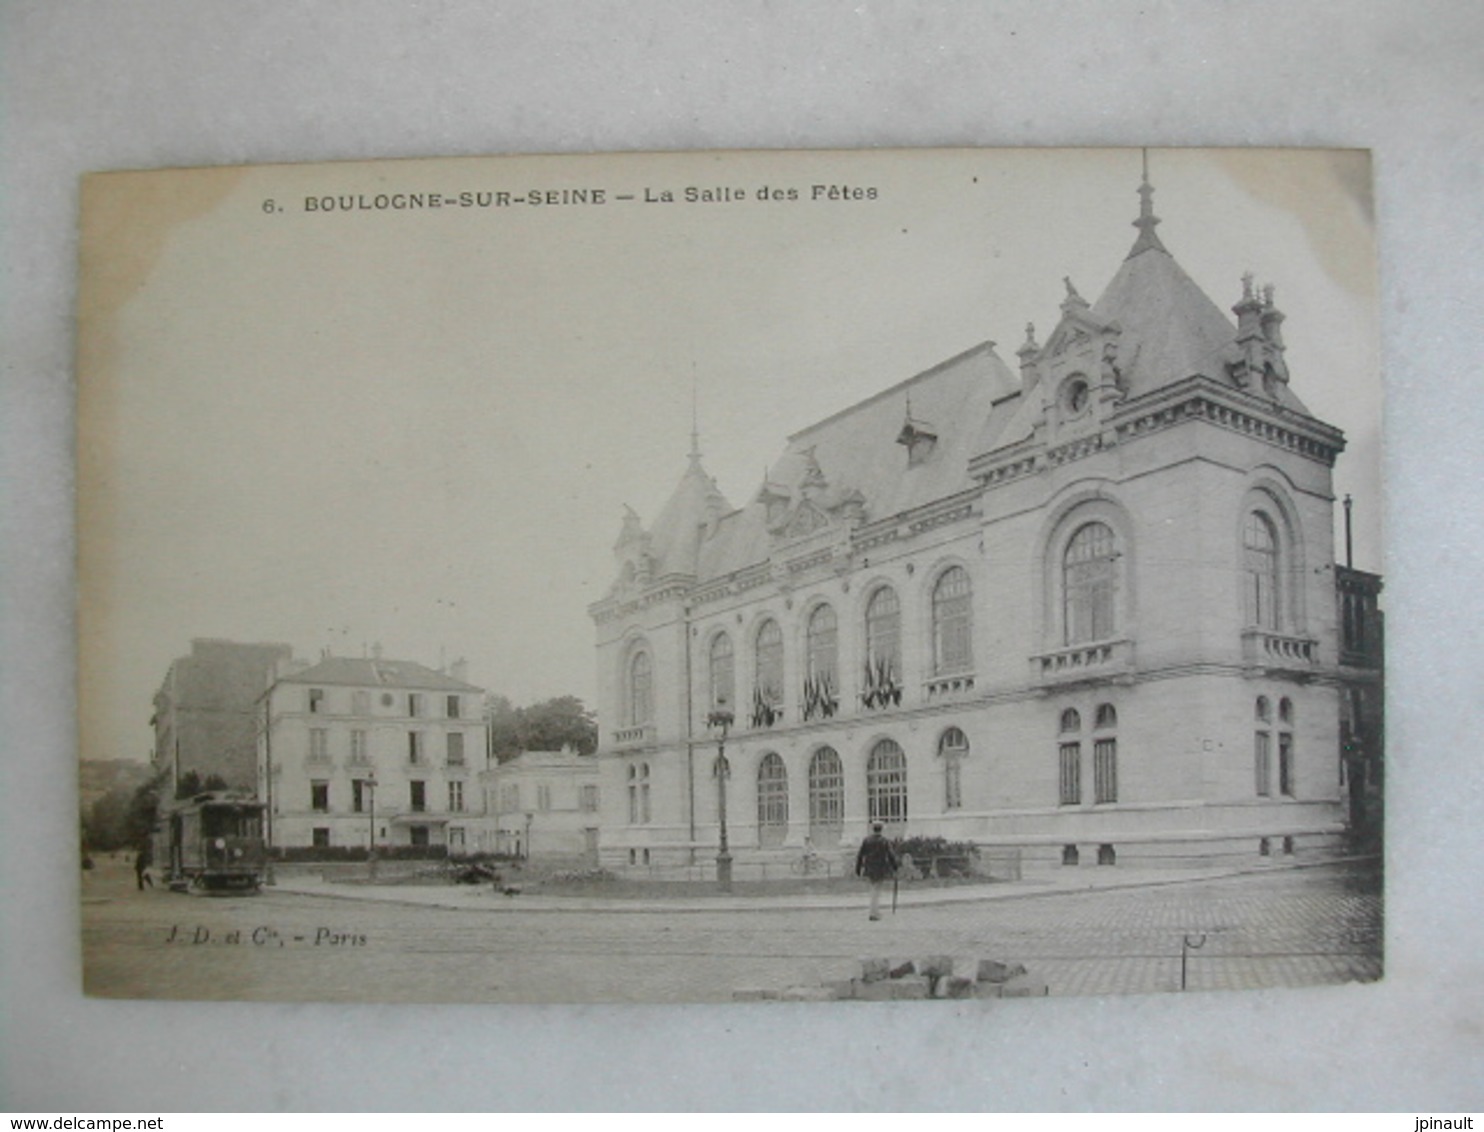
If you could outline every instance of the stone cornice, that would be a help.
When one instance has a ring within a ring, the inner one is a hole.
[[[925,505],[857,528],[848,534],[848,541],[837,534],[823,544],[817,540],[800,543],[794,556],[776,555],[718,578],[690,585],[685,592],[694,608],[707,605],[772,584],[787,588],[812,571],[838,569],[851,555],[973,517],[981,490],[977,485]],[[632,602],[619,606],[610,602],[595,603],[588,611],[601,624],[641,607]],[[676,591],[668,591],[666,596],[676,596]]]
[[[642,593],[621,601],[611,596],[589,606],[587,611],[597,624],[606,624],[657,604],[686,596],[693,589],[694,581],[693,575],[669,574],[658,579]]]
[[[1049,467],[1060,466],[1192,420],[1203,421],[1332,467],[1345,445],[1343,434],[1336,428],[1253,395],[1233,389],[1202,375],[1196,375],[1122,405],[1111,415],[1104,430],[1049,449],[1032,437],[970,460],[969,475],[986,489],[1000,486]]]
[[[1254,395],[1231,389],[1207,377],[1196,375],[1122,408],[1111,421],[1121,444],[1188,420],[1202,420],[1332,467],[1345,442],[1342,431],[1314,418],[1296,413]]]

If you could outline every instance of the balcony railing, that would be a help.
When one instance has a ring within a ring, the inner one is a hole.
[[[651,722],[617,729],[613,733],[613,745],[617,748],[622,748],[642,746],[652,742],[654,738],[654,726]]]
[[[1034,656],[1031,661],[1033,679],[1054,683],[1106,678],[1129,672],[1133,669],[1133,642],[1128,640],[1111,640],[1064,647]]]
[[[1317,664],[1318,656],[1317,640],[1255,628],[1245,630],[1242,635],[1244,661],[1249,665],[1295,669],[1312,669]]]
[[[927,681],[924,687],[925,698],[930,701],[957,698],[973,693],[975,686],[975,676],[969,673],[937,677]]]

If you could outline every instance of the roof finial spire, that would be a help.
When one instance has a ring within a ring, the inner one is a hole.
[[[698,384],[693,365],[692,384],[692,415],[691,448],[689,455],[690,462],[694,466],[699,466],[701,455],[699,447],[698,412]]]
[[[1152,199],[1154,190],[1149,180],[1148,163],[1148,148],[1142,150],[1142,180],[1138,191],[1141,201],[1139,218],[1132,225],[1139,230],[1140,234],[1127,258],[1131,258],[1144,251],[1152,249],[1164,251],[1164,247],[1154,229],[1161,221],[1153,214]]]

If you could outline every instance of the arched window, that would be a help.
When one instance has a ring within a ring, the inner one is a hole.
[[[808,768],[809,836],[816,845],[830,845],[838,842],[843,828],[844,804],[844,776],[842,762],[837,752],[829,747],[822,747],[812,757]]]
[[[650,822],[649,763],[629,764],[627,772],[629,817],[630,824],[646,824]]]
[[[1115,602],[1117,578],[1117,544],[1112,529],[1102,522],[1088,522],[1078,529],[1068,544],[1063,559],[1063,584],[1065,644],[1070,645],[1110,639],[1116,630]]]
[[[899,704],[901,700],[901,631],[900,602],[894,589],[882,585],[872,596],[866,608],[866,658],[862,698],[866,707],[879,708]]]
[[[632,655],[628,668],[628,720],[631,727],[651,723],[653,715],[652,676],[652,661],[647,649],[640,649]]]
[[[1279,628],[1279,560],[1277,532],[1273,522],[1264,511],[1254,510],[1247,513],[1243,529],[1245,617],[1249,625],[1275,631]]]
[[[770,752],[764,756],[759,765],[757,775],[757,814],[760,844],[765,847],[775,846],[782,843],[786,834],[788,822],[788,785],[786,767],[781,757],[776,753]]]
[[[868,816],[871,821],[892,824],[904,823],[908,818],[907,768],[905,755],[901,747],[892,739],[883,739],[876,744],[868,758],[866,779],[868,803]]]
[[[783,640],[781,628],[775,620],[769,619],[760,626],[755,639],[755,658],[753,710],[753,726],[771,726],[781,714],[783,699]]]
[[[934,659],[934,674],[939,676],[972,671],[973,665],[971,622],[972,589],[968,573],[963,567],[954,566],[944,572],[935,585],[932,597],[932,616]]]
[[[1254,769],[1256,794],[1261,797],[1268,797],[1271,793],[1271,734],[1268,728],[1271,722],[1271,709],[1269,701],[1266,696],[1259,696],[1255,703],[1254,717],[1258,725],[1254,738]]]
[[[735,710],[735,689],[734,654],[731,638],[724,632],[716,635],[711,642],[710,653],[710,701],[713,710],[724,707],[728,710]]]
[[[1278,773],[1280,794],[1290,798],[1295,796],[1294,737],[1292,729],[1294,722],[1293,704],[1289,698],[1285,697],[1280,700],[1278,714],[1280,729],[1278,736]]]
[[[811,612],[806,627],[806,668],[803,695],[803,716],[804,720],[832,717],[838,708],[839,687],[838,672],[838,627],[836,614],[831,606],[821,604]]]
[[[961,773],[962,761],[969,753],[969,743],[967,737],[959,728],[949,727],[940,738],[938,748],[939,754],[943,761],[945,790],[944,795],[944,810],[960,809],[962,805]]]
[[[1060,741],[1058,745],[1059,779],[1058,799],[1060,805],[1081,805],[1081,744],[1079,734],[1081,727],[1080,715],[1074,708],[1067,708],[1061,714],[1059,722]]]
[[[1096,709],[1093,742],[1094,770],[1094,804],[1114,803],[1118,801],[1117,749],[1117,738],[1113,731],[1117,725],[1117,712],[1112,704],[1102,704]]]

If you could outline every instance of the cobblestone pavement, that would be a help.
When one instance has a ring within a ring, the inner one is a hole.
[[[1179,991],[1182,938],[1205,941],[1189,955],[1187,977],[1190,990],[1242,989],[1373,980],[1381,975],[1381,898],[1375,874],[1357,867],[1327,866],[1107,891],[1061,892],[1032,897],[909,908],[871,924],[860,908],[613,912],[426,908],[272,891],[256,896],[210,897],[134,890],[132,874],[109,862],[84,879],[82,918],[86,991],[99,996],[215,999],[447,1002],[690,1002],[730,1000],[734,988],[786,988],[852,976],[861,957],[911,958],[951,954],[968,974],[980,956],[1022,963],[1057,996]]]

